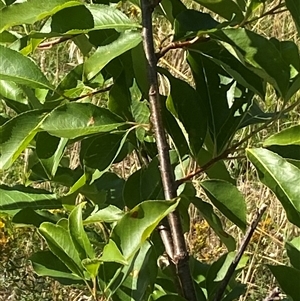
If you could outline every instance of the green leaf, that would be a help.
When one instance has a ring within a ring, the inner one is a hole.
[[[209,131],[208,131],[214,144],[213,156],[215,156],[221,153],[227,148],[234,136],[250,106],[253,95],[252,91],[242,86],[229,75],[225,72],[223,68],[206,56],[198,52],[190,51],[189,54],[188,61],[191,67],[196,86],[196,89],[201,97],[199,100],[207,113]]]
[[[235,184],[236,182],[230,175],[224,161],[217,161],[217,162],[207,169],[205,171],[209,178],[214,179],[218,179],[226,181],[230,183]],[[212,153],[207,150],[203,148],[202,148],[198,154],[196,160],[199,165],[199,166],[203,166],[209,162],[213,159]]]
[[[171,113],[181,121],[188,135],[189,142],[192,153],[195,155],[198,153],[201,148],[205,138],[207,130],[207,121],[205,109],[200,101],[199,102],[200,97],[198,93],[187,83],[183,81],[172,76],[167,70],[163,69],[159,69],[159,72],[167,76],[170,82],[170,94],[167,100],[167,107]]]
[[[48,251],[41,251],[32,255],[29,259],[32,263],[33,268],[36,273],[40,276],[49,276],[54,278],[58,280],[61,279],[66,279],[75,280],[76,282],[81,280],[81,278],[72,273],[71,272],[52,252]]]
[[[5,212],[12,214],[18,212],[22,209],[26,208],[41,209],[57,209],[62,208],[61,202],[59,200],[56,195],[48,191],[40,189],[36,189],[28,187],[20,186],[9,187],[4,185],[0,185],[0,196],[1,194],[0,203],[0,211]]]
[[[105,134],[94,136],[83,141],[80,154],[80,158],[84,165],[85,166],[102,171],[112,164],[117,155],[121,151],[122,143],[124,146],[124,134],[117,134],[105,133]],[[124,158],[127,154],[127,152],[124,152]]]
[[[293,241],[287,242],[286,241],[285,247],[287,251],[287,254],[290,260],[291,265],[296,269],[300,270],[300,237],[297,237],[292,240]]]
[[[42,132],[37,134],[36,143],[36,152],[39,159],[47,175],[50,179],[54,177],[58,168],[59,164],[64,152],[68,139],[64,138],[58,138],[50,135],[46,132]]]
[[[24,56],[20,53],[11,49],[4,47],[0,45],[0,79],[6,80],[25,85],[35,88],[53,89],[52,85],[49,82],[37,65],[29,58]]]
[[[133,120],[130,107],[131,107],[131,97],[129,88],[126,79],[126,75],[124,71],[123,71],[120,76],[116,79],[112,88],[109,93],[109,97],[108,106],[109,110],[126,120],[131,121]]]
[[[230,220],[245,232],[247,224],[246,215],[246,204],[245,200],[243,196],[237,188],[232,184],[228,182],[221,180],[214,179],[216,180],[206,180],[201,182],[200,184],[214,205]]]
[[[54,222],[54,223],[58,221],[60,217],[59,215],[55,215],[50,212],[46,210],[34,210],[34,208],[28,207],[26,207],[14,215],[12,220],[14,224],[15,223],[23,224],[28,225],[32,225],[38,228],[39,227],[41,223],[46,222]]]
[[[72,139],[82,136],[103,132],[109,132],[116,129],[125,124],[122,120],[108,110],[89,103],[68,103],[53,110],[47,117],[40,128],[45,131],[54,136]]]
[[[97,48],[96,52],[85,61],[84,66],[84,72],[87,79],[91,79],[101,71],[105,65],[106,65],[112,60],[122,54],[138,45],[141,41],[141,34],[136,31],[127,31],[120,34],[119,38],[111,43],[107,45],[103,46]]]
[[[264,81],[257,75],[253,71],[249,70],[246,66],[223,45],[216,41],[212,40],[204,43],[197,43],[189,47],[190,53],[195,52],[199,53],[208,58],[213,62],[222,68],[233,78],[240,84],[256,93],[263,99],[265,95],[266,89]]]
[[[300,291],[299,281],[300,277],[300,270],[295,269],[291,267],[285,266],[277,266],[267,265],[270,270],[275,277],[285,294],[286,294],[290,297],[295,301],[299,301]]]
[[[123,30],[131,29],[140,27],[140,25],[134,22],[118,9],[105,5],[92,5],[84,5],[69,7],[59,11],[52,17],[51,26],[51,32],[67,34],[74,34],[87,33],[92,30],[115,29],[120,31]]]
[[[97,223],[105,222],[106,223],[112,223],[117,221],[121,219],[125,213],[123,211],[116,207],[112,205],[108,205],[108,206],[93,213],[83,221],[84,224]]]
[[[32,24],[39,20],[49,16],[62,9],[66,7],[82,4],[77,0],[70,1],[66,0],[53,0],[49,1],[45,0],[31,0],[20,3],[15,4],[9,7],[4,8],[0,12],[0,32],[12,26],[22,24]],[[23,14],[25,10],[26,14]]]
[[[0,80],[0,94],[5,98],[17,101],[24,104],[27,104],[23,91],[19,86],[12,81]]]
[[[224,18],[230,21],[234,24],[237,24],[243,20],[243,14],[241,10],[237,4],[234,1],[230,0],[221,0],[217,1],[205,0],[194,0],[198,3]]]
[[[277,145],[300,145],[300,125],[296,125],[285,129],[280,132],[273,135],[264,141],[264,146]]]
[[[157,275],[157,268],[158,270],[157,261],[157,255],[154,250],[153,246],[147,241],[141,246],[141,248],[131,267],[130,266],[131,271],[125,280],[120,288],[116,291],[116,295],[118,295],[122,301],[142,300],[146,300],[149,290],[148,288],[153,286],[155,282]]]
[[[298,31],[299,36],[300,34],[300,4],[298,0],[286,0],[285,3],[287,8],[290,12],[294,20],[296,27]]]
[[[127,213],[119,220],[117,224],[113,230],[111,237],[120,248],[124,257],[128,259],[133,255],[151,234],[162,219],[175,209],[179,203],[180,199],[178,199],[171,201],[146,201],[141,203],[135,207]]]
[[[114,241],[111,238],[108,243],[108,244],[105,245],[102,255],[100,259],[104,262],[114,262],[119,263],[124,265],[128,264],[127,260],[124,257]]]
[[[239,29],[226,29],[211,33],[210,32],[211,37],[227,43],[233,46],[232,50],[235,54],[249,69],[273,85],[280,94],[284,97],[289,89],[290,71],[290,66],[285,60],[282,54],[272,42],[260,35],[245,29],[241,28]]]
[[[163,194],[163,190],[161,180],[160,172],[158,167],[159,163],[156,156],[150,163],[148,167],[142,168],[130,175],[128,179],[125,184],[123,195],[124,201],[127,207],[132,208],[141,202],[150,199],[162,199],[164,198]]]
[[[0,127],[0,169],[5,169],[9,168],[31,141],[39,130],[40,125],[43,121],[44,115],[41,111],[37,110],[33,111],[29,111],[18,115],[10,120]]]
[[[45,222],[40,225],[39,230],[40,234],[45,238],[50,249],[53,253],[56,256],[76,275],[84,279],[83,273],[83,269],[79,255],[74,245],[70,235],[67,230],[63,227],[59,225],[55,225],[51,223]]]
[[[86,269],[93,279],[95,279],[97,277],[99,268],[100,268],[101,260],[98,258],[91,259],[87,258],[82,261],[82,264],[84,267]]]
[[[81,259],[89,258],[91,259],[95,258],[95,253],[93,248],[84,229],[83,225],[82,214],[82,209],[85,204],[86,203],[82,203],[78,205],[72,210],[72,211],[69,216],[68,223],[69,221],[69,229],[70,235],[77,251]]]
[[[286,212],[288,220],[295,225],[300,226],[300,199],[299,201],[300,189],[299,183],[300,175],[300,169],[289,163],[284,159],[278,155],[266,149],[247,149],[247,155],[250,161],[253,163],[257,170],[261,182],[271,189],[275,194],[283,206]]]
[[[193,37],[207,32],[207,31],[215,29],[220,23],[213,19],[209,14],[200,12],[196,10],[186,9],[177,15],[174,22],[174,27],[175,31],[174,40],[178,40],[180,39]]]
[[[210,226],[219,237],[226,247],[227,247],[228,251],[234,251],[236,247],[236,243],[233,237],[224,231],[222,225],[221,221],[217,215],[215,213],[212,206],[208,203],[203,201],[199,198],[194,197],[189,199],[191,200],[191,201],[200,212],[201,214],[208,223]]]

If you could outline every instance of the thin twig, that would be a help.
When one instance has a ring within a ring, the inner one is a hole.
[[[183,48],[190,46],[198,42],[206,42],[210,40],[210,37],[198,36],[190,40],[186,41],[171,42],[171,43],[164,47],[160,49],[161,50],[157,53],[156,54],[157,59],[159,59],[162,57],[170,50],[176,49]]]
[[[149,98],[151,113],[151,119],[153,126],[158,152],[158,156],[160,165],[160,169],[165,199],[172,199],[176,197],[177,193],[173,168],[172,168],[169,155],[169,148],[163,123],[162,114],[162,109],[160,101],[159,90],[157,75],[157,58],[154,49],[152,25],[152,12],[157,1],[152,2],[148,0],[141,0],[143,44],[147,62],[147,69],[149,85]],[[177,210],[167,215],[172,237],[171,242],[168,233],[161,234],[162,238],[167,237],[167,250],[174,250],[171,259],[175,265],[177,276],[181,285],[181,289],[185,298],[190,301],[195,301],[197,300],[194,286],[189,267],[188,259],[189,259],[185,243],[185,240],[179,214]],[[167,230],[162,228],[161,230],[165,231]]]
[[[78,101],[76,100],[82,99],[86,97],[91,97],[97,94],[109,91],[113,86],[113,85],[114,84],[110,85],[95,91],[82,95],[79,96],[74,98],[68,98],[68,100],[73,101]]]
[[[75,37],[77,36],[75,35],[71,35],[73,36],[65,36],[58,38],[57,39],[44,42],[39,45],[38,48],[39,49],[43,50],[44,49],[49,49],[56,45],[66,41],[74,38]]]
[[[255,217],[252,221],[246,232],[242,242],[239,249],[236,254],[235,257],[229,267],[224,278],[221,283],[214,297],[213,301],[220,301],[233,274],[241,258],[245,251],[246,247],[247,247],[254,232],[259,222],[267,208],[267,204],[263,204],[259,210],[257,212]]]

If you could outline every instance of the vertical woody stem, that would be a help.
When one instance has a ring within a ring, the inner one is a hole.
[[[167,140],[162,118],[162,111],[159,94],[159,89],[157,75],[157,59],[154,51],[152,25],[152,14],[155,4],[150,1],[152,0],[141,0],[143,35],[143,44],[147,62],[147,69],[149,85],[149,98],[152,122],[155,135],[158,152],[158,156],[160,164],[160,170],[165,198],[168,200],[177,197],[177,192],[173,169],[170,162],[169,151],[169,145]],[[176,211],[168,215],[168,220],[172,237],[172,248],[166,246],[173,251],[171,258],[175,265],[178,278],[184,297],[190,301],[197,301],[192,278],[190,272],[188,260],[189,259],[187,251],[179,214]]]

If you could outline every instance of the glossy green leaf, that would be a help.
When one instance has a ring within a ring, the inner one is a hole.
[[[83,278],[83,269],[79,255],[74,245],[70,235],[67,230],[63,227],[59,225],[55,225],[51,223],[45,222],[40,225],[39,230],[40,233],[46,240],[50,250],[56,256],[76,275]]]
[[[224,162],[225,161],[218,161],[205,171],[209,178],[214,179],[218,179],[226,181],[230,183],[235,184],[236,182],[230,175],[228,170]],[[203,166],[209,162],[213,159],[211,152],[203,148],[202,148],[198,154],[196,160],[199,165],[199,166]]]
[[[282,54],[274,44],[274,43],[260,35],[248,30],[240,28],[241,29],[226,29],[211,33],[209,34],[214,38],[223,41],[233,46],[232,50],[247,67],[261,77],[273,85],[284,98],[289,88],[290,72],[289,64],[285,60]]]
[[[164,125],[168,134],[171,136],[173,142],[181,157],[189,153],[189,147],[186,139],[176,119],[166,107],[166,102],[165,97],[161,97],[162,107],[162,112]]]
[[[31,141],[39,130],[40,125],[43,121],[44,115],[41,111],[36,110],[34,111],[30,111],[20,114],[15,117],[11,119],[6,123],[0,127],[0,169],[5,169],[9,168]]]
[[[36,152],[39,159],[47,175],[50,179],[54,177],[58,168],[59,164],[64,152],[68,139],[64,138],[58,138],[50,135],[46,132],[42,132],[37,134],[36,143]]]
[[[32,255],[29,259],[32,263],[33,268],[35,272],[36,273],[40,276],[49,276],[55,278],[68,279],[78,281],[82,280],[81,279],[81,278],[72,273],[53,253],[49,251],[41,251]]]
[[[63,34],[74,34],[87,33],[92,30],[114,29],[119,30],[124,30],[136,28],[140,27],[140,25],[136,23],[119,10],[111,6],[103,5],[98,5],[91,4],[89,5],[84,5],[69,7],[59,11],[52,17],[51,24],[51,32]]]
[[[24,56],[20,53],[11,49],[4,47],[0,45],[0,80],[6,80],[36,88],[53,89],[52,86],[37,65],[29,58]]]
[[[166,70],[160,68],[159,72],[166,75],[170,82],[171,88],[170,94],[167,100],[167,107],[171,113],[181,121],[188,135],[189,142],[192,153],[195,155],[198,153],[201,148],[205,138],[207,129],[207,121],[205,109],[200,101],[200,97],[198,93],[187,83],[181,80],[174,77]]]
[[[86,203],[82,203],[78,205],[72,210],[72,211],[69,216],[68,223],[69,221],[69,229],[70,235],[77,251],[81,259],[89,258],[91,259],[95,258],[95,253],[93,248],[90,242],[83,226],[82,213],[82,209],[85,204]]]
[[[206,33],[207,31],[215,29],[220,24],[209,15],[210,14],[200,12],[196,10],[187,9],[184,10],[176,16],[174,23],[175,34],[174,39],[177,40],[181,39],[194,37],[200,34]]]
[[[227,148],[241,124],[245,115],[250,107],[254,93],[240,84],[232,78],[232,76],[226,73],[223,68],[205,55],[194,51],[189,51],[188,61],[192,70],[198,94],[201,95],[199,102],[200,101],[206,112],[208,121],[209,133],[214,145],[214,150],[212,150],[214,156],[221,153]],[[242,73],[244,69],[240,69]]]
[[[203,188],[213,204],[230,220],[240,228],[245,231],[247,225],[246,212],[246,204],[245,200],[243,196],[237,188],[237,187],[230,183],[222,180],[212,179],[214,180],[205,180],[200,183],[201,187]]]
[[[5,98],[17,101],[24,104],[27,104],[24,94],[22,90],[17,84],[12,81],[0,80],[0,95]]]
[[[123,301],[133,301],[131,300],[140,301],[145,300],[149,292],[148,286],[153,286],[157,276],[157,268],[158,270],[157,261],[157,256],[153,247],[150,243],[146,241],[141,247],[141,248],[131,267],[130,266],[131,271],[125,280],[120,288],[116,291],[116,295]]]
[[[147,98],[149,90],[149,84],[146,74],[147,76],[147,61],[145,55],[145,54],[142,43],[141,43],[134,47],[131,51],[132,61],[134,72],[135,78],[138,86],[144,97],[145,98]]]
[[[175,294],[169,294],[162,296],[155,300],[158,301],[186,301],[186,299]]]
[[[109,244],[106,244],[103,250],[102,256],[101,257],[101,261],[106,262],[114,262],[119,263],[125,265],[129,263],[127,261],[124,257],[118,247],[114,241],[110,239],[108,243]]]
[[[293,300],[294,301],[299,301],[300,291],[299,281],[300,277],[300,270],[295,269],[291,267],[285,266],[277,266],[267,265],[270,270],[275,277],[280,286],[286,295],[290,296]]]
[[[136,31],[127,31],[120,34],[119,38],[113,42],[107,45],[99,47],[94,54],[87,59],[84,64],[84,72],[87,79],[91,79],[101,71],[103,67],[107,64],[112,60],[122,54],[138,45],[141,41],[141,34]]]
[[[73,1],[65,0],[50,0],[52,1],[44,0],[32,0],[30,1],[26,1],[19,3],[13,5],[5,8],[0,11],[0,32],[10,27],[15,25],[26,24],[32,24],[37,21],[52,15],[56,12],[64,8],[81,4],[80,0],[71,0]]]
[[[9,213],[13,214],[25,208],[42,209],[57,209],[62,207],[61,203],[57,196],[48,191],[40,189],[36,189],[28,187],[20,186],[9,187],[4,185],[0,185],[0,196],[1,194],[0,203],[0,211]]]
[[[297,237],[292,240],[293,241],[287,242],[286,242],[285,246],[291,265],[296,269],[300,270],[300,237]]]
[[[84,165],[85,166],[102,171],[112,164],[117,155],[122,150],[122,143],[124,146],[124,134],[117,134],[105,133],[105,134],[85,139],[82,143],[80,158]],[[127,154],[127,152],[124,152],[124,158]]]
[[[233,78],[239,83],[245,87],[248,88],[258,95],[263,99],[265,95],[265,84],[263,80],[257,75],[253,71],[249,70],[246,66],[223,45],[213,40],[203,43],[197,43],[189,47],[189,52],[196,52],[202,54],[208,58],[216,64],[221,67]]]
[[[146,201],[141,203],[135,207],[127,213],[119,220],[112,233],[112,238],[121,250],[124,257],[128,259],[132,256],[151,234],[162,219],[175,209],[181,199],[177,199],[172,201]]]
[[[114,113],[126,120],[133,120],[133,119],[130,108],[131,102],[131,97],[130,93],[129,88],[126,81],[126,75],[124,71],[123,71],[119,77],[118,77],[114,83],[113,88],[110,90],[109,95],[108,108]]]
[[[278,133],[275,134],[268,138],[264,141],[264,146],[277,145],[300,145],[300,125],[296,125],[287,128]]]
[[[300,175],[300,169],[289,163],[284,159],[278,155],[266,149],[247,149],[247,155],[250,161],[253,163],[257,170],[261,182],[271,189],[275,194],[283,206],[286,212],[288,220],[294,224],[300,227],[300,199],[299,201],[300,189],[299,183]]]
[[[286,0],[285,3],[287,8],[290,12],[294,20],[297,30],[298,28],[298,33],[300,36],[300,4],[298,0]]]
[[[95,279],[97,277],[99,268],[101,263],[101,260],[99,258],[95,258],[91,259],[87,258],[82,261],[82,264],[84,267],[86,269],[93,279]]]
[[[200,212],[201,214],[210,226],[215,232],[219,237],[226,247],[227,247],[228,251],[234,251],[236,247],[236,243],[233,237],[224,231],[222,225],[221,221],[214,211],[212,205],[208,203],[203,201],[199,198],[193,197],[195,198],[190,198],[191,201]]]
[[[229,21],[232,21],[234,25],[243,20],[243,14],[241,10],[237,4],[234,1],[230,0],[221,0],[217,1],[205,0],[194,0],[198,3],[224,18]]]
[[[132,208],[141,202],[150,199],[163,199],[163,190],[161,180],[160,172],[158,166],[159,162],[156,156],[150,163],[148,167],[142,168],[130,175],[125,184],[123,195],[124,200],[127,207]]]
[[[108,110],[89,103],[70,103],[59,107],[51,112],[43,123],[41,127],[43,130],[54,136],[72,139],[82,136],[103,132],[108,132],[115,130],[124,125],[124,122],[119,118]]]
[[[117,221],[121,219],[125,213],[123,211],[116,207],[112,205],[108,205],[108,206],[93,213],[89,216],[83,221],[84,224],[95,223],[99,223],[103,222],[108,223],[112,223]]]

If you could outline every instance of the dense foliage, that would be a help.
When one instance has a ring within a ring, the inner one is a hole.
[[[50,0],[0,1],[0,96],[3,108],[0,118],[0,170],[9,170],[18,158],[23,157],[27,170],[22,185],[0,185],[0,211],[13,216],[13,223],[35,226],[47,243],[48,250],[35,253],[30,258],[36,274],[54,278],[63,284],[85,284],[95,301],[103,297],[109,300],[179,300],[235,300],[245,292],[246,286],[236,281],[235,276],[247,264],[247,256],[242,255],[265,208],[258,210],[257,216],[248,223],[245,198],[239,190],[226,162],[246,155],[257,171],[261,182],[274,192],[286,212],[289,221],[300,228],[300,124],[294,124],[260,142],[258,147],[250,147],[247,142],[256,133],[267,128],[299,106],[300,72],[299,49],[293,41],[262,36],[251,29],[252,21],[288,9],[300,34],[300,0],[273,1],[247,0],[196,0],[202,10],[190,9],[180,0],[141,1],[142,15],[139,1],[117,3],[106,1]],[[182,234],[190,228],[188,207],[194,205],[228,251],[212,263],[202,262],[187,253]],[[38,52],[65,43],[73,43],[80,52],[83,60],[64,72],[64,77],[55,76],[37,65],[34,59]],[[286,244],[290,266],[268,266],[289,300],[299,301],[300,241],[298,236]],[[160,60],[173,49],[185,49],[184,63],[189,65],[192,80],[188,82],[160,65]],[[155,42],[155,50],[151,45],[153,39],[147,18],[161,18],[172,28],[172,35]],[[237,248],[236,239],[224,230],[222,222],[225,218],[245,233],[245,244]],[[130,156],[136,156],[139,165],[121,176],[116,166],[129,160]],[[266,112],[263,105],[269,90],[275,90],[276,110]],[[75,144],[79,147],[78,165],[70,166],[70,153]],[[199,175],[199,184],[206,198],[199,196],[191,179]],[[238,140],[238,134],[247,127],[249,134]],[[273,5],[270,11],[265,10],[266,2]],[[157,76],[160,84],[158,91]]]

